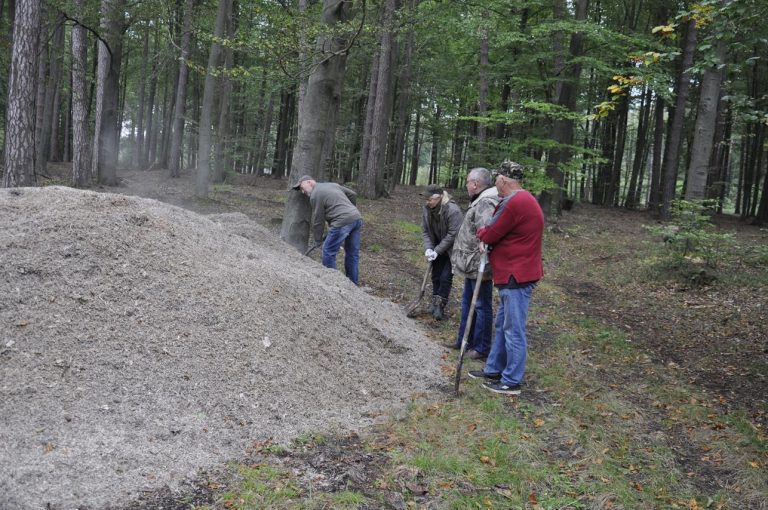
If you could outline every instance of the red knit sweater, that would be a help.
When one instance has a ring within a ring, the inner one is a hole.
[[[494,284],[507,285],[512,277],[520,284],[537,281],[543,277],[542,251],[542,240],[544,221],[543,213],[535,197],[526,190],[520,190],[502,200],[496,208],[493,218],[489,224],[477,231],[476,237],[492,248],[489,258],[491,264]]]

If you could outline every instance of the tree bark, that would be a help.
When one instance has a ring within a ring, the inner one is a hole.
[[[91,161],[88,121],[87,74],[87,49],[88,45],[86,29],[77,23],[72,28],[71,38],[72,50],[72,167],[72,184],[76,187],[85,187],[91,179],[90,165]],[[85,0],[75,0],[75,7],[80,13],[84,8]]]
[[[170,177],[180,177],[182,149],[184,134],[188,77],[189,71],[187,63],[189,59],[191,40],[191,27],[195,0],[186,0],[184,11],[183,32],[182,32],[176,97],[174,109],[174,120],[171,135],[170,151],[168,162]]]
[[[146,85],[149,56],[149,37],[150,29],[148,24],[143,27],[142,44],[142,61],[140,71],[138,89],[137,120],[137,127],[136,142],[134,148],[134,162],[136,170],[141,168],[143,158],[142,153],[144,145],[144,118],[146,91]]]
[[[687,25],[683,54],[676,87],[676,94],[675,109],[672,117],[665,147],[662,181],[662,189],[660,217],[665,220],[670,216],[671,203],[674,198],[678,172],[679,153],[682,139],[685,115],[685,108],[690,87],[690,75],[688,71],[692,66],[696,47],[697,31],[695,20],[690,20]]]
[[[219,79],[219,114],[217,134],[218,142],[215,147],[215,153],[213,182],[218,183],[224,182],[226,175],[226,171],[229,166],[227,162],[230,148],[230,99],[233,89],[233,83],[230,76],[234,63],[234,51],[227,46],[224,50],[224,70]],[[230,1],[229,10],[226,15],[226,31],[228,39],[233,39],[235,31],[232,8],[232,4]]]
[[[417,108],[414,132],[413,144],[411,158],[411,167],[409,184],[412,186],[416,185],[417,181],[419,164],[419,159],[421,144],[420,136],[421,122],[421,109],[419,105]]]
[[[97,133],[98,141],[98,154],[96,170],[99,183],[107,185],[116,185],[120,128],[118,121],[119,80],[121,70],[123,33],[125,29],[125,6],[126,0],[102,0],[101,25],[105,42],[99,43],[99,70],[101,118]]]
[[[574,140],[574,124],[572,119],[555,118],[552,126],[551,137],[558,144],[550,152],[548,159],[546,172],[555,185],[552,189],[544,191],[541,196],[542,209],[547,217],[559,216],[562,212],[563,190],[565,183],[565,174],[563,167],[571,158],[571,146]],[[569,52],[572,61],[568,66],[560,71],[562,79],[557,81],[556,90],[556,103],[569,112],[575,111],[581,72],[581,64],[575,61],[583,52],[583,33],[576,31],[571,36]],[[586,19],[587,7],[587,0],[576,0],[575,21],[580,22]],[[555,4],[557,12],[564,9],[564,0],[557,0]]]
[[[28,0],[20,3],[17,7],[13,24],[13,43],[11,51],[11,61],[8,85],[8,97],[6,109],[5,162],[2,186],[7,187],[33,186],[36,180],[34,173],[35,155],[34,133],[36,80],[37,72],[37,53],[39,29],[41,16],[41,0]]]
[[[218,66],[221,52],[221,45],[214,41],[210,49],[204,87],[202,106],[199,126],[197,167],[196,178],[196,196],[200,198],[207,198],[209,185],[212,138],[212,118],[215,90],[215,81],[214,70]],[[230,9],[231,0],[220,0],[215,24],[214,37],[219,41],[224,35],[226,14]]]
[[[726,53],[726,46],[723,39],[719,39],[716,43],[715,50],[715,64],[705,70],[701,83],[698,110],[694,131],[694,138],[691,150],[691,159],[687,175],[687,183],[685,196],[686,200],[700,200],[706,198],[707,194],[706,188],[709,171],[709,165],[713,151],[717,117],[723,73],[721,66],[725,63]]]
[[[326,155],[325,144],[332,143],[334,139],[337,115],[340,102],[340,93],[346,61],[346,39],[342,36],[322,35],[318,36],[316,48],[318,56],[313,70],[308,80],[304,106],[304,117],[299,129],[288,182],[291,187],[301,175],[310,174],[321,180],[327,175],[328,162],[321,159]],[[311,213],[308,199],[298,191],[290,190],[281,227],[281,238],[301,251],[305,250],[308,241]],[[323,0],[322,22],[330,28],[347,21],[353,2],[345,0]]]
[[[379,198],[385,193],[384,180],[384,170],[386,158],[386,151],[393,98],[392,74],[393,48],[394,35],[392,25],[395,14],[395,0],[386,0],[383,6],[384,11],[383,16],[379,63],[377,74],[376,96],[368,99],[375,102],[372,111],[373,117],[369,151],[366,168],[361,168],[359,193],[367,198]]]
[[[61,97],[63,66],[63,61],[65,41],[64,35],[64,18],[62,13],[58,13],[55,31],[52,43],[51,54],[50,93],[51,93],[49,122],[47,130],[48,134],[48,149],[47,153],[50,161],[61,161],[61,153],[59,139],[59,128],[61,121]]]

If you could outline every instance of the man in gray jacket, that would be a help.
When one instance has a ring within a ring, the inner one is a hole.
[[[432,263],[432,279],[433,295],[431,309],[431,313],[436,320],[442,320],[452,284],[452,269],[450,257],[455,238],[459,230],[462,220],[461,210],[448,193],[435,184],[429,185],[421,195],[427,199],[423,210],[422,225],[422,232],[426,259]]]
[[[452,347],[456,349],[460,348],[468,320],[468,314],[475,285],[480,285],[476,306],[468,338],[468,356],[472,359],[486,359],[490,350],[493,330],[492,281],[490,263],[486,266],[480,282],[477,281],[479,267],[482,254],[476,234],[477,230],[489,223],[500,200],[497,190],[492,182],[491,172],[485,168],[479,167],[471,170],[467,175],[466,188],[471,201],[454,243],[451,259],[455,276],[464,277],[464,287],[462,301],[461,320],[456,340]]]
[[[336,269],[336,258],[341,245],[344,244],[345,258],[345,274],[354,284],[358,286],[358,278],[359,254],[361,241],[362,217],[356,206],[356,194],[353,190],[332,182],[318,183],[310,175],[303,175],[293,187],[309,197],[312,214],[312,231],[316,246],[322,245],[322,262],[325,267]],[[326,221],[329,226],[328,234],[323,241],[323,235]]]

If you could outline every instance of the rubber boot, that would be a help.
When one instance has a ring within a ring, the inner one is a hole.
[[[436,300],[435,301],[435,308],[432,315],[434,319],[439,321],[444,319],[445,313],[446,300],[445,300],[439,296],[435,296]]]
[[[435,311],[436,310],[438,305],[437,304],[439,301],[439,296],[437,295],[433,295],[432,298],[431,302],[428,309],[428,313],[434,317]]]

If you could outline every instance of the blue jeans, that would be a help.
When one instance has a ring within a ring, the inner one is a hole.
[[[467,348],[482,354],[489,354],[493,329],[493,315],[492,298],[493,284],[491,280],[481,281],[473,319],[468,336]],[[461,319],[456,341],[456,345],[460,346],[464,336],[472,297],[477,280],[475,279],[465,278],[464,288],[462,298]]]
[[[345,272],[347,277],[356,285],[358,285],[358,276],[359,254],[361,242],[362,219],[359,219],[349,224],[339,227],[330,227],[322,248],[322,262],[325,267],[336,269],[336,257],[342,244],[344,244],[345,256]]]
[[[496,332],[494,341],[484,369],[485,374],[501,374],[501,382],[510,385],[520,384],[524,376],[527,353],[526,324],[529,301],[536,284],[530,284],[523,287],[514,289],[504,288],[499,289],[500,303],[495,322]]]

